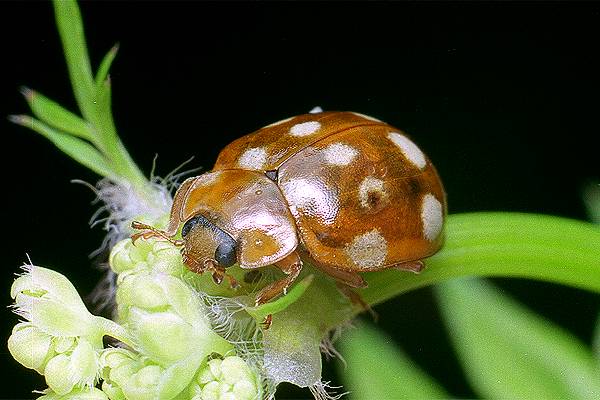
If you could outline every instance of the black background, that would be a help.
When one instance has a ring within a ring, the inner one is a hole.
[[[94,66],[114,43],[121,42],[120,52],[112,70],[114,115],[121,137],[142,169],[148,173],[155,153],[159,153],[157,174],[164,175],[193,155],[193,165],[210,169],[220,149],[231,140],[269,123],[307,111],[318,104],[326,110],[351,110],[375,116],[408,132],[435,163],[445,183],[451,213],[485,210],[525,211],[585,219],[580,192],[585,183],[599,178],[597,138],[600,106],[599,52],[600,5],[592,3],[205,3],[84,2],[81,7]],[[3,199],[2,280],[0,304],[10,305],[9,284],[28,254],[36,264],[55,268],[73,280],[83,296],[89,293],[100,276],[86,256],[100,244],[104,233],[98,228],[89,230],[87,221],[95,209],[92,191],[69,182],[73,177],[95,183],[97,177],[60,153],[43,138],[1,118],[0,127],[2,146]],[[75,110],[50,3],[0,2],[0,84],[1,114],[26,113],[27,108],[18,91],[21,84],[30,86]],[[381,328],[456,396],[474,396],[462,376],[429,290],[423,289],[377,307]],[[543,315],[565,327],[589,344],[599,304],[598,297],[582,291],[529,281],[497,280],[501,286]],[[16,364],[1,343],[4,384],[0,398],[31,398],[30,390],[45,388],[42,378]],[[0,341],[4,344],[17,318],[5,310]],[[284,387],[280,398],[307,397],[307,393]],[[325,378],[340,383],[329,364]]]

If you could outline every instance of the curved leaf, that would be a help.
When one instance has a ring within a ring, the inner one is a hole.
[[[340,350],[347,364],[340,374],[344,381],[344,387],[350,391],[349,397],[354,400],[365,399],[377,399],[381,400],[392,399],[433,399],[450,397],[441,387],[438,383],[434,381],[392,343],[391,339],[373,327],[362,323],[358,328],[345,332],[340,342]]]
[[[41,134],[55,144],[59,149],[72,158],[102,176],[116,179],[116,174],[104,157],[96,148],[86,141],[78,138],[58,131],[38,120],[27,116],[11,116],[11,121],[18,124],[25,126]]]
[[[514,300],[502,294],[490,284],[480,279],[472,278],[450,281],[437,286],[435,290],[452,339],[467,376],[476,391],[486,398],[517,399],[588,399],[600,397],[600,375],[592,353],[580,341],[564,330],[523,307]]]
[[[93,137],[92,131],[86,122],[78,116],[67,110],[57,103],[43,95],[37,92],[27,88],[23,88],[22,92],[28,103],[34,115],[43,122],[61,131],[87,140],[92,141]]]
[[[564,218],[535,214],[499,212],[481,212],[449,215],[446,226],[446,243],[441,251],[425,261],[427,267],[419,275],[391,270],[365,274],[370,287],[360,292],[364,300],[371,304],[379,303],[399,294],[421,287],[445,281],[452,278],[466,276],[496,276],[528,278],[558,283],[600,292],[600,229],[592,224]]]

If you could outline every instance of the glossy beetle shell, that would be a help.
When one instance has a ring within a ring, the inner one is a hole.
[[[446,199],[439,176],[430,161],[402,131],[370,117],[350,112],[323,112],[302,115],[277,122],[236,140],[222,150],[212,171],[186,181],[176,194],[175,203],[180,205],[171,217],[171,228],[200,213],[226,231],[238,242],[237,258],[241,268],[254,268],[275,263],[298,249],[321,267],[352,272],[370,271],[393,267],[430,256],[442,246]]]

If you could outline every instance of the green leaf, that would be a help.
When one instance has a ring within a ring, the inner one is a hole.
[[[115,173],[112,170],[106,160],[98,150],[90,144],[78,138],[57,131],[40,121],[27,116],[11,116],[10,120],[15,123],[25,126],[41,134],[51,141],[62,151],[78,162],[99,174],[105,177],[116,179]]]
[[[64,52],[75,96],[80,109],[85,118],[89,121],[95,122],[94,104],[95,98],[95,86],[85,40],[82,19],[76,0],[55,0],[54,3],[56,22],[63,45]]]
[[[481,212],[449,215],[446,226],[446,241],[442,250],[432,257],[425,260],[426,268],[419,274],[390,270],[365,274],[369,287],[361,291],[364,300],[372,305],[411,290],[457,277],[474,275],[481,276],[496,276],[528,278],[558,283],[589,290],[600,292],[600,229],[592,224],[563,218],[543,215],[501,212]]]
[[[101,63],[97,72],[95,81],[98,89],[99,90],[106,79],[111,66],[115,58],[119,48],[119,44],[115,44],[107,53],[103,59]]]
[[[597,360],[600,366],[600,315],[597,319],[593,336],[593,340],[592,344],[595,355]]]
[[[423,399],[446,398],[450,397],[440,386],[394,345],[391,339],[367,324],[360,324],[357,328],[345,332],[340,343],[340,350],[347,364],[340,372],[344,380],[344,387],[350,391],[350,398],[354,400],[365,399]]]
[[[91,129],[85,121],[79,117],[43,95],[37,92],[27,88],[23,88],[22,92],[35,116],[45,123],[66,133],[83,138],[92,142],[93,137]]]
[[[585,204],[591,221],[597,224],[600,224],[600,183],[591,183],[584,189],[583,198]]]
[[[476,391],[484,398],[517,399],[588,399],[600,397],[600,381],[597,366],[591,352],[578,340],[566,331],[528,310],[483,280],[472,278],[447,282],[436,287],[440,307],[452,339],[467,376]]]

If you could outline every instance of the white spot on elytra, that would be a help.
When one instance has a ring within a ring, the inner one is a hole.
[[[288,117],[290,118],[283,119],[265,126],[262,129],[267,128],[279,125],[289,121],[293,119],[295,117]]]
[[[318,113],[322,113],[323,111],[323,110],[320,106],[316,106],[310,110],[309,113],[314,114]]]
[[[361,183],[359,187],[359,199],[361,204],[363,208],[372,207],[372,205],[369,200],[369,196],[376,195],[381,200],[387,199],[387,193],[384,188],[384,181],[370,176],[364,179]]]
[[[258,170],[264,169],[266,163],[267,153],[265,148],[250,148],[245,151],[240,157],[238,161],[238,165],[243,168]]]
[[[309,122],[300,123],[295,125],[291,127],[289,132],[292,136],[299,137],[307,136],[312,134],[319,130],[321,126],[320,122],[314,121],[307,121]]]
[[[351,163],[354,158],[358,155],[358,151],[352,147],[346,144],[340,143],[334,143],[324,148],[324,153],[325,159],[329,164],[339,166],[345,166]]]
[[[387,137],[395,144],[399,147],[404,156],[416,166],[421,169],[425,168],[426,164],[426,159],[424,154],[413,142],[403,135],[395,132],[390,132]]]
[[[208,186],[214,184],[218,178],[221,174],[221,171],[213,171],[215,172],[210,172],[203,174],[199,176],[195,179],[193,184],[193,188],[201,187],[202,186]]]
[[[363,114],[355,112],[352,112],[352,114],[353,114],[360,117],[371,121],[378,122],[382,122],[382,121],[373,117]]]
[[[377,229],[373,229],[373,230],[364,234],[356,236],[350,244],[346,246],[345,250],[350,259],[360,268],[367,269],[377,268],[382,266],[385,260],[387,253],[387,242]]]
[[[432,194],[428,193],[423,197],[421,211],[421,216],[423,228],[423,235],[427,240],[432,241],[436,239],[441,232],[443,224],[443,214],[442,205]]]
[[[339,209],[339,202],[336,192],[328,187],[321,181],[317,179],[293,179],[282,183],[282,190],[284,193],[293,214],[297,214],[300,211],[305,214],[318,218],[320,222],[327,224],[332,224],[336,219]]]

